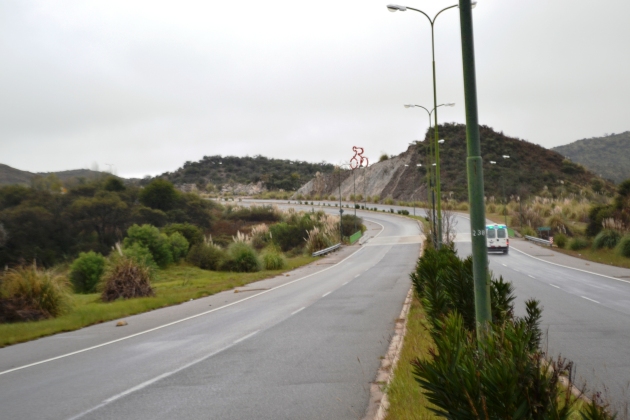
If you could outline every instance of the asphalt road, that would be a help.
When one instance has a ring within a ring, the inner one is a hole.
[[[361,419],[368,405],[370,385],[386,351],[410,283],[409,276],[420,249],[417,223],[411,220],[377,213],[367,216],[369,241],[361,246],[347,247],[339,253],[321,260],[320,264],[303,268],[287,277],[281,276],[241,288],[242,293],[226,292],[180,305],[127,318],[129,326],[118,328],[111,322],[0,349],[0,418],[5,419],[308,419]]]
[[[577,386],[585,384],[590,391],[598,391],[621,413],[628,409],[630,402],[630,270],[599,264],[568,256],[546,247],[539,246],[520,239],[510,239],[511,249],[509,255],[489,253],[489,267],[496,277],[501,276],[515,285],[517,315],[525,315],[525,301],[530,298],[538,299],[544,308],[541,327],[545,334],[544,348],[549,356],[554,357],[560,355],[574,362],[576,367],[575,376]],[[466,216],[455,213],[456,248],[462,258],[471,254],[470,223]],[[369,204],[369,207],[398,210],[404,207]],[[418,215],[424,214],[424,210],[415,209]]]

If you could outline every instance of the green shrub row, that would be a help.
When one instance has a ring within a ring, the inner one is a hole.
[[[416,380],[432,405],[429,409],[439,416],[448,419],[570,419],[576,408],[576,400],[572,394],[570,382],[568,388],[560,383],[560,375],[568,373],[571,379],[572,363],[560,358],[548,360],[539,348],[541,340],[540,320],[542,312],[536,300],[526,300],[526,317],[515,317],[513,286],[502,279],[490,278],[492,323],[477,333],[475,321],[474,288],[471,257],[461,260],[449,246],[438,250],[426,248],[411,276],[415,292],[426,310],[431,326],[430,333],[435,345],[428,358],[412,361]],[[599,400],[595,397],[584,411],[579,412],[583,420],[614,419]]]

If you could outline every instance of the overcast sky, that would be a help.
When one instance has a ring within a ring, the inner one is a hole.
[[[0,8],[0,163],[35,172],[114,165],[119,176],[138,177],[175,170],[188,160],[197,161],[205,155],[254,155],[301,160],[337,162],[350,159],[353,145],[362,146],[374,161],[380,153],[398,154],[428,129],[428,116],[420,109],[404,109],[404,102],[432,107],[432,94],[430,26],[423,16],[415,11],[388,13],[385,0],[243,1],[52,1],[2,0]],[[480,124],[549,148],[581,139],[630,130],[630,49],[629,0],[480,0],[474,11],[475,38]],[[438,103],[456,102],[455,108],[440,108],[440,122],[464,122],[459,16],[457,8],[444,12],[435,22]],[[433,14],[456,0],[414,0],[404,4]]]

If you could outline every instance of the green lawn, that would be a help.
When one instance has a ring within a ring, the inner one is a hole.
[[[72,294],[72,309],[66,314],[56,318],[40,321],[5,324],[0,324],[0,347],[27,341],[61,332],[77,330],[83,327],[132,315],[214,294],[279,274],[313,262],[318,258],[300,256],[288,259],[288,266],[285,270],[262,271],[255,273],[239,273],[207,271],[182,263],[157,272],[156,278],[152,285],[156,293],[156,297],[123,300],[107,303],[101,302],[99,294]]]
[[[392,380],[386,390],[390,404],[386,420],[434,419],[439,418],[427,409],[428,402],[422,392],[420,387],[414,379],[411,361],[415,359],[428,357],[428,350],[432,344],[432,340],[428,331],[429,325],[422,307],[415,294],[408,314],[407,329],[401,354]]]

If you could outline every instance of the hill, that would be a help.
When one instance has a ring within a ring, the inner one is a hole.
[[[111,174],[84,169],[71,170],[55,172],[41,173],[34,173],[17,169],[0,163],[0,185],[18,185],[31,186],[34,180],[47,177],[53,175],[64,184],[77,182],[80,178],[89,179],[93,179],[105,175],[109,176]]]
[[[559,146],[552,149],[575,162],[580,163],[594,172],[606,178],[618,183],[630,178],[630,140],[630,130],[623,133],[607,135],[602,137],[579,140],[563,146]]]
[[[249,184],[262,182],[267,189],[293,191],[300,187],[305,181],[315,176],[317,172],[329,172],[333,171],[333,165],[325,163],[311,163],[303,161],[296,161],[268,158],[261,156],[247,157],[224,156],[218,155],[214,156],[204,156],[202,160],[195,162],[187,161],[179,170],[163,173],[160,177],[168,180],[174,184],[195,184],[203,190],[209,182],[219,189],[225,185],[236,184]]]
[[[560,154],[524,140],[509,137],[486,126],[480,126],[482,156],[484,163],[484,175],[485,193],[487,197],[502,197],[503,187],[507,196],[527,196],[541,193],[545,190],[554,195],[570,193],[579,194],[581,190],[595,185],[596,189],[604,188],[612,191],[612,185],[601,180],[597,176],[580,165],[567,160]],[[427,157],[433,134],[432,130],[426,132],[425,141],[412,145],[400,155],[372,165],[367,169],[360,169],[355,172],[356,194],[403,200],[426,200],[426,168],[430,163]],[[465,124],[447,124],[439,125],[440,138],[446,141],[440,146],[442,191],[444,198],[468,200],[466,165],[467,154]],[[343,171],[341,175],[322,175],[310,181],[296,192],[305,196],[330,195],[338,196],[338,185],[341,177],[341,196],[351,196],[354,187],[351,171]],[[418,172],[417,163],[423,164]],[[489,161],[497,161],[493,166]],[[503,155],[511,156],[504,160]]]

